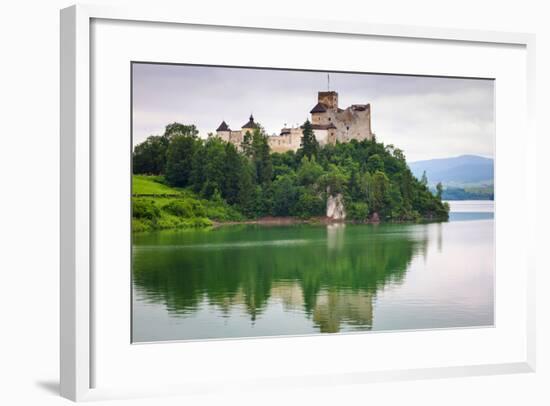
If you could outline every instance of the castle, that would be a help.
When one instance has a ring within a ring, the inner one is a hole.
[[[319,91],[318,96],[318,102],[310,112],[313,131],[320,145],[335,144],[337,141],[343,143],[354,139],[358,140],[373,139],[371,128],[371,111],[370,104],[355,104],[341,110],[338,105],[338,93],[334,91]],[[286,127],[281,130],[280,135],[268,135],[268,142],[272,152],[296,151],[300,147],[302,134],[302,127]],[[239,150],[246,132],[252,133],[258,126],[251,115],[248,122],[242,126],[240,130],[232,131],[224,120],[216,130],[216,136],[227,142],[233,143]]]

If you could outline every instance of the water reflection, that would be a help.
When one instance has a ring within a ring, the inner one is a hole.
[[[143,334],[154,327],[151,318],[165,318],[162,329],[175,320],[189,320],[189,329],[165,332],[161,339],[196,338],[236,336],[294,334],[313,331],[333,333],[343,330],[369,330],[373,324],[373,302],[378,292],[388,286],[400,285],[414,256],[426,255],[429,235],[425,226],[404,225],[360,226],[336,224],[327,226],[291,226],[273,227],[251,226],[232,226],[209,230],[166,232],[138,235],[134,236],[133,263],[134,303],[134,324]],[[235,330],[212,327],[224,318],[226,325],[240,325]],[[145,311],[152,311],[155,305],[155,315],[146,316]],[[260,332],[250,330],[257,324]],[[244,315],[249,323],[241,322]],[[437,243],[441,247],[440,236]]]

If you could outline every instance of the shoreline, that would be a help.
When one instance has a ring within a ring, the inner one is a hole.
[[[213,227],[219,227],[229,225],[274,225],[272,226],[301,224],[318,225],[347,224],[375,225],[384,224],[417,224],[437,222],[448,222],[449,219],[424,218],[417,220],[398,220],[384,221],[377,219],[370,219],[366,221],[359,221],[343,219],[333,219],[329,217],[315,217],[304,219],[296,217],[263,217],[258,219],[241,221],[219,222],[213,221]]]
[[[240,221],[217,222],[215,221],[212,222],[214,227],[218,227],[226,225],[258,224],[259,225],[282,225],[305,224],[343,224],[351,222],[344,219],[334,219],[327,217],[315,217],[304,219],[297,217],[273,217],[262,217],[257,219]]]
[[[269,216],[255,219],[239,221],[229,221],[223,222],[211,220],[211,225],[199,227],[176,227],[157,229],[144,230],[136,231],[132,230],[132,233],[142,233],[172,230],[193,230],[213,228],[220,228],[225,226],[248,225],[277,226],[282,226],[297,225],[301,224],[306,225],[335,225],[339,224],[366,225],[395,224],[421,224],[447,222],[450,220],[448,219],[424,218],[416,220],[397,220],[383,221],[378,218],[372,219],[365,221],[358,221],[346,219],[334,219],[326,216],[307,218],[291,217],[287,216],[283,217],[275,217]]]

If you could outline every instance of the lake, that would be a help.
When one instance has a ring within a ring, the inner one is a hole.
[[[451,202],[450,221],[445,223],[357,225],[348,224],[271,226],[257,225],[236,225],[207,229],[138,233],[133,236],[133,287],[132,342],[139,342],[332,333],[371,331],[492,326],[494,321],[494,208],[492,200]]]

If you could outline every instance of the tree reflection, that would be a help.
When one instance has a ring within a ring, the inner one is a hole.
[[[149,301],[164,304],[172,315],[192,314],[206,303],[227,314],[235,306],[244,307],[252,322],[261,315],[272,301],[280,301],[287,310],[298,309],[304,311],[321,332],[339,332],[341,323],[366,329],[372,325],[373,312],[372,303],[377,291],[384,286],[401,282],[413,257],[426,250],[427,235],[416,232],[417,227],[409,225],[343,225],[273,227],[251,226],[224,227],[210,231],[166,232],[134,236],[133,267],[133,282],[136,290]]]

